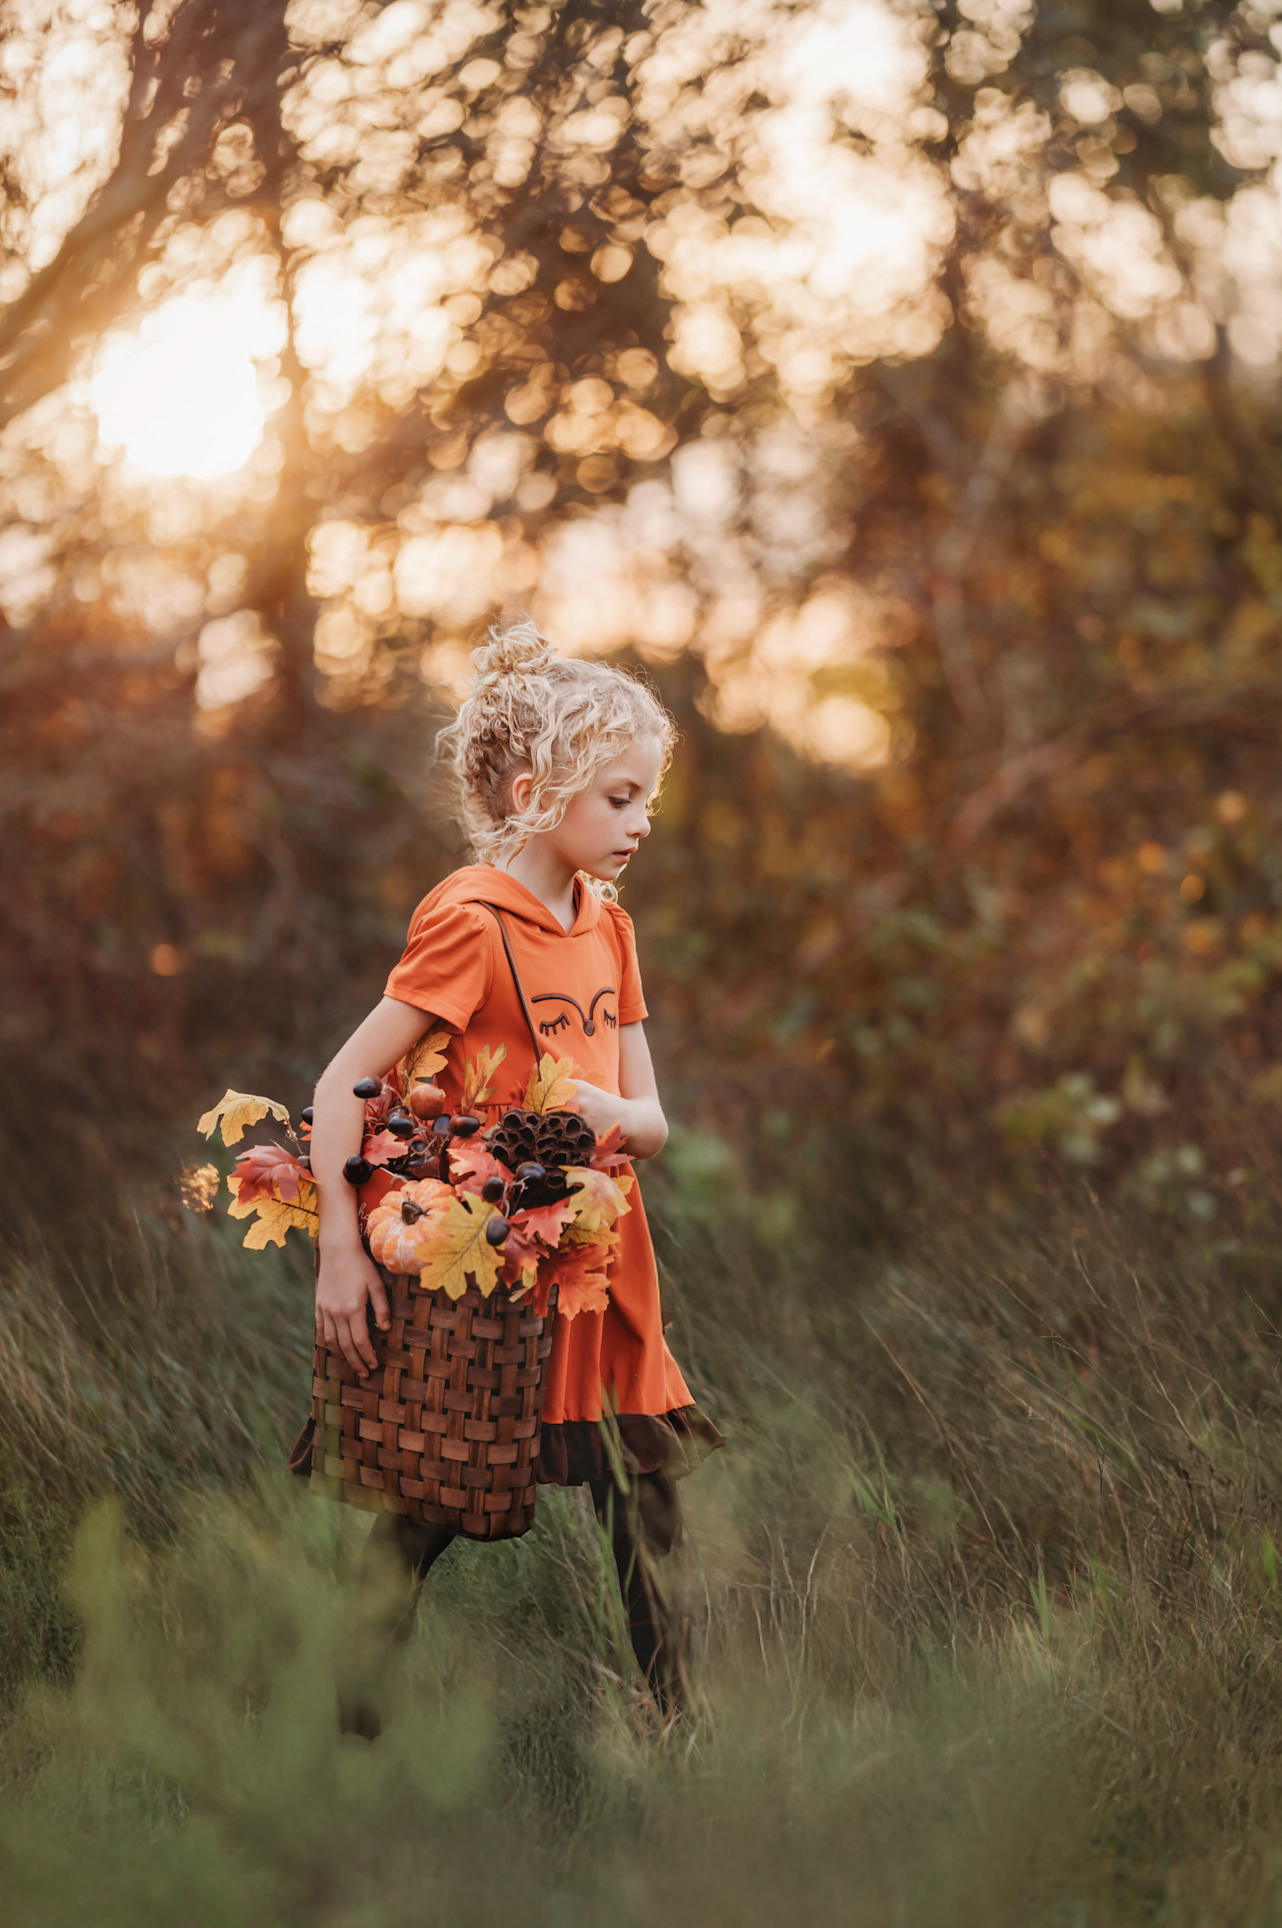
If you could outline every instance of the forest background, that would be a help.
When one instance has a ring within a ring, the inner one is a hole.
[[[673,1146],[647,1183],[675,1317],[702,1396],[745,1442],[705,1521],[708,1674],[766,1614],[789,1692],[901,1716],[939,1642],[1018,1663],[1070,1722],[1076,1836],[1049,1874],[1009,1843],[991,1861],[977,1920],[1025,1909],[1035,1873],[1058,1908],[1223,1910],[1220,1828],[1254,1843],[1233,1907],[1273,1907],[1278,1737],[1276,1388],[1281,1067],[1282,415],[1282,8],[1189,1],[483,2],[17,0],[0,28],[0,690],[0,884],[5,1514],[13,1696],[34,1676],[87,1682],[95,1592],[59,1593],[65,1539],[86,1498],[124,1492],[139,1523],[173,1522],[176,1492],[256,1479],[306,1394],[304,1269],[243,1260],[208,1216],[189,1121],[229,1084],[302,1104],[329,1050],[376,999],[415,902],[464,855],[429,760],[487,619],[525,607],[558,646],[641,665],[678,717],[683,743],[625,904],[637,922]],[[568,1526],[528,1601],[589,1558]],[[194,1768],[137,1768],[127,1769],[181,1787],[163,1825],[190,1820]],[[800,1661],[821,1596],[832,1627],[816,1686]],[[1108,1723],[1132,1723],[1112,1781],[1099,1753]],[[6,1783],[32,1800],[30,1728]],[[995,1761],[1025,1758],[985,1714]]]

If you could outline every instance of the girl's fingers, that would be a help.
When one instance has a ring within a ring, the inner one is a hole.
[[[376,1273],[370,1284],[369,1290],[370,1302],[376,1323],[381,1331],[389,1330],[391,1321],[389,1304],[382,1279]],[[377,1362],[371,1358],[371,1365]]]
[[[341,1320],[338,1324],[338,1344],[347,1361],[360,1376],[366,1376],[370,1366],[374,1363],[372,1352],[368,1362],[363,1354],[370,1350],[367,1337],[356,1321]]]
[[[364,1309],[350,1320],[349,1327],[352,1342],[358,1355],[358,1370],[364,1374],[377,1368],[377,1357],[369,1334],[366,1314]]]

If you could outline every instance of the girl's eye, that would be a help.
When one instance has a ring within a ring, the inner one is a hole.
[[[627,806],[630,800],[627,796],[619,797],[616,796],[609,799],[613,806],[617,809],[621,809]]]

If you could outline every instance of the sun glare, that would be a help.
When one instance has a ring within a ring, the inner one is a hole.
[[[257,362],[265,351],[263,326],[270,314],[260,302],[254,315],[243,299],[219,294],[175,296],[146,317],[136,334],[108,339],[89,389],[103,445],[123,449],[129,462],[157,476],[204,478],[233,473],[249,459],[262,437],[265,419]]]

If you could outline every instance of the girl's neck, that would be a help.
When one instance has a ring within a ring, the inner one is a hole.
[[[568,934],[576,919],[576,872],[568,868],[563,860],[537,839],[532,840],[500,867],[520,883],[548,909]]]

